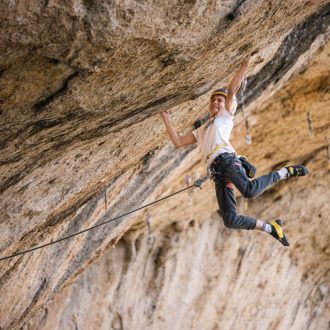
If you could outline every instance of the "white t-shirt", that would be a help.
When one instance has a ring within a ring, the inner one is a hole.
[[[224,110],[216,115],[217,116],[211,118],[205,123],[201,126],[193,131],[192,133],[195,137],[200,148],[208,164],[210,164],[216,156],[217,156],[221,153],[229,152],[230,153],[235,153],[235,149],[231,146],[230,141],[230,136],[233,128],[233,124],[234,114],[236,110],[236,106],[232,115],[226,110]],[[212,153],[212,154],[208,160],[207,156]]]

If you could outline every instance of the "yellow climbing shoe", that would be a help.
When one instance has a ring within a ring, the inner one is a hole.
[[[309,172],[307,168],[305,166],[301,165],[293,165],[291,166],[285,167],[288,171],[288,178],[294,177],[303,176],[307,175]]]
[[[271,235],[276,239],[281,242],[284,246],[288,246],[290,245],[285,235],[284,235],[282,226],[283,226],[282,220],[279,219],[269,222],[272,228],[272,232],[269,234]]]

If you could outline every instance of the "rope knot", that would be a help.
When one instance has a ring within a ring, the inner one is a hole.
[[[199,187],[200,189],[202,188],[202,184],[208,180],[209,178],[209,176],[205,176],[205,177],[200,178],[196,180],[195,179],[194,185],[195,187]]]

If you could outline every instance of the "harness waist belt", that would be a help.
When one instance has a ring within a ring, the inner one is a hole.
[[[222,147],[226,147],[228,145],[224,144],[218,144],[207,156],[207,160],[209,160],[212,155],[219,151]]]

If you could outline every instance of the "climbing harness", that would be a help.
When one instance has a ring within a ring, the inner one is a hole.
[[[212,155],[213,155],[222,149],[222,148],[228,146],[225,144],[218,144],[207,156],[207,160],[209,160]]]
[[[251,179],[255,177],[257,169],[254,165],[250,163],[246,157],[239,155],[237,155],[238,160],[239,158],[240,163],[237,163],[238,166],[242,166],[248,178]],[[208,178],[209,178],[215,182],[217,177],[222,176],[222,172],[216,170],[219,161],[218,156],[209,164],[207,168],[208,174]]]
[[[207,176],[195,180],[193,184],[180,190],[149,203],[128,212],[106,221],[90,227],[83,230],[61,238],[57,240],[52,241],[48,243],[37,246],[20,252],[15,253],[11,255],[0,258],[0,261],[12,258],[21,255],[40,249],[44,248],[46,247],[60,242],[71,238],[96,228],[107,224],[125,216],[133,213],[150,206],[180,193],[193,187],[197,187],[201,189],[203,183],[207,181],[210,178]]]

